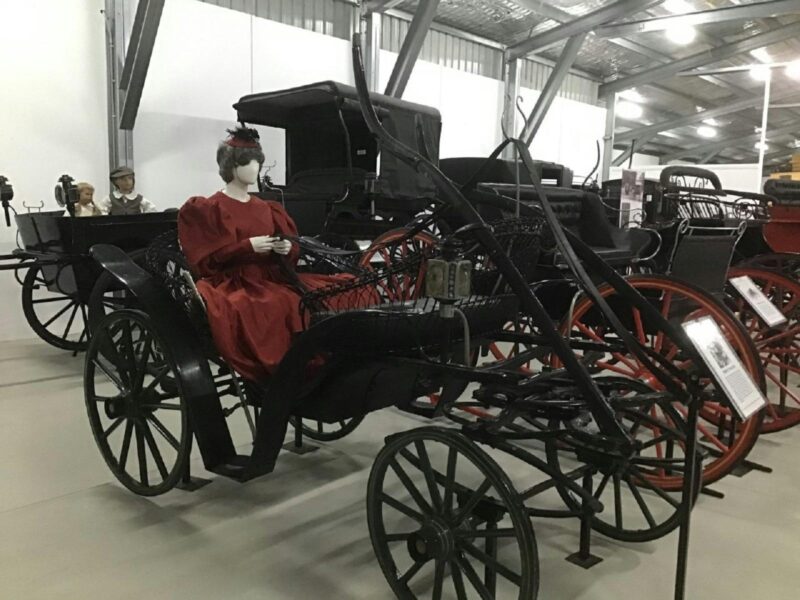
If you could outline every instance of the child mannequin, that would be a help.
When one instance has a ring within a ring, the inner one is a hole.
[[[97,216],[101,214],[93,202],[94,187],[90,184],[86,182],[81,182],[77,184],[78,198],[78,202],[75,206],[75,216],[80,217]]]
[[[114,188],[111,194],[102,199],[98,204],[98,208],[103,215],[130,215],[157,211],[156,206],[134,190],[135,186],[135,174],[133,170],[123,165],[111,171],[109,177]]]

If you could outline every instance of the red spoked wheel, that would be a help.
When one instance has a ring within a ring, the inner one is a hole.
[[[783,275],[792,279],[796,282],[800,279],[800,253],[796,254],[786,253],[772,253],[768,254],[761,254],[737,264],[737,268],[747,268],[764,269],[781,273]]]
[[[763,388],[763,373],[758,356],[744,328],[726,307],[699,288],[664,276],[650,275],[636,275],[628,278],[628,283],[648,299],[674,325],[705,316],[714,318],[754,381]],[[743,422],[738,420],[725,395],[710,379],[701,380],[705,402],[698,426],[699,440],[708,457],[703,466],[703,484],[710,484],[727,475],[749,452],[758,437],[763,411]],[[609,346],[609,350],[574,350],[597,374],[622,376],[645,383],[655,392],[664,392],[663,386],[639,360],[623,346],[593,302],[585,296],[576,303],[570,322],[561,324],[561,332],[574,338]],[[647,322],[639,310],[620,297],[614,289],[606,285],[599,289],[621,320],[639,341],[685,372],[691,370],[692,362],[678,346],[653,324]],[[663,443],[658,422],[669,423],[668,414],[654,414],[651,426],[637,426],[637,437],[647,436],[642,442],[656,460],[672,459],[683,452],[682,444]],[[647,475],[648,482],[664,490],[679,490],[683,481],[682,474],[662,469],[653,469]],[[686,407],[677,401],[670,404],[683,418],[687,415]],[[560,366],[560,361],[554,358],[553,365]]]
[[[424,231],[417,232],[412,236],[408,228],[399,228],[385,233],[378,237],[364,252],[358,264],[365,268],[389,268],[393,265],[406,260],[438,244],[437,239],[432,235]],[[384,302],[400,302],[417,299],[422,291],[426,267],[425,261],[421,261],[418,272],[415,277],[408,273],[403,273],[390,277],[384,282],[380,282],[378,291]]]
[[[800,319],[800,285],[777,272],[753,268],[734,268],[729,271],[728,279],[748,275],[787,319],[786,323],[773,327],[768,326],[730,285],[729,302],[733,311],[744,325],[754,342],[759,354],[766,375],[768,387],[768,403],[761,432],[768,433],[784,430],[800,422]]]

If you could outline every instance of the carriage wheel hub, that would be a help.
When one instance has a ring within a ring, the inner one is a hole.
[[[455,549],[455,539],[451,528],[443,521],[436,519],[432,519],[427,522],[416,532],[409,537],[408,544],[409,553],[414,560],[422,561],[447,559]]]

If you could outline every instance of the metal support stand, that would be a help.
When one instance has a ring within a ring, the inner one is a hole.
[[[686,596],[686,587],[690,530],[691,522],[691,514],[697,481],[698,470],[697,433],[698,414],[700,410],[702,402],[696,402],[689,405],[687,427],[688,437],[686,447],[687,466],[683,484],[681,510],[683,513],[679,532],[678,553],[676,568],[675,591],[674,600],[683,600]]]
[[[192,492],[197,490],[211,483],[211,479],[200,478],[191,476],[190,462],[187,460],[186,467],[180,481],[175,487],[180,490]]]
[[[765,473],[773,473],[773,468],[745,459],[735,466],[731,473],[732,475],[740,478],[748,474],[752,471],[757,471]]]
[[[593,514],[584,499],[581,505],[580,537],[579,546],[579,551],[568,556],[566,560],[585,569],[588,569],[603,561],[601,557],[591,554],[591,519]],[[583,487],[591,496],[592,492],[592,478],[593,474],[590,470],[583,474]]]
[[[311,445],[306,445],[303,443],[302,424],[302,418],[297,417],[294,426],[294,438],[292,442],[288,442],[283,445],[283,449],[298,455],[304,455],[319,450],[319,446]]]

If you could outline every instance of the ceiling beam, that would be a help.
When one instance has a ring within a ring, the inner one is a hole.
[[[386,87],[385,95],[401,98],[408,83],[414,66],[437,11],[440,0],[420,0],[419,6],[411,22]]]
[[[772,17],[800,12],[800,0],[772,0],[744,5],[739,5],[697,12],[680,15],[675,15],[602,26],[594,31],[599,37],[612,38],[620,37],[643,33],[662,31],[675,27],[685,27],[734,20],[739,20]]]
[[[135,124],[139,106],[164,6],[166,0],[140,0],[134,24],[139,23],[139,28],[136,37],[131,37],[122,72],[120,87],[125,90],[124,102],[121,111],[119,127],[125,130],[132,130]]]
[[[702,155],[716,149],[722,150],[740,147],[750,144],[751,145],[760,140],[761,133],[756,133],[748,135],[729,138],[692,147],[681,149],[662,157],[665,161],[678,159],[688,155]],[[797,134],[800,130],[800,123],[796,122],[786,126],[768,131],[768,137],[775,138],[781,136]]]
[[[389,10],[402,3],[404,0],[365,0],[363,4],[363,9],[367,14],[372,13],[385,12],[383,11]]]
[[[640,85],[651,83],[673,76],[682,71],[721,61],[748,51],[785,40],[800,34],[800,23],[796,22],[779,28],[688,56],[653,68],[643,69],[635,74],[601,85],[599,91],[600,96],[604,96]]]
[[[658,133],[701,122],[707,119],[714,118],[756,107],[757,102],[763,98],[763,94],[758,94],[735,101],[725,105],[691,114],[648,126],[636,128],[616,135],[616,141],[625,141],[646,136],[652,133]],[[784,91],[773,96],[773,100],[780,100],[800,94],[800,90],[795,89]]]
[[[576,18],[508,47],[508,60],[522,58],[529,54],[558,42],[582,33],[587,33],[606,23],[622,17],[631,15],[656,5],[661,4],[664,0],[619,0],[595,11]]]
[[[554,68],[551,72],[527,120],[520,137],[526,145],[530,145],[542,123],[553,101],[557,95],[563,81],[572,66],[588,33],[584,32],[569,38]]]

